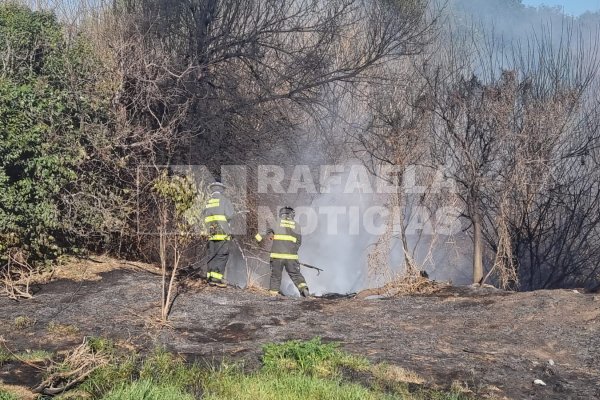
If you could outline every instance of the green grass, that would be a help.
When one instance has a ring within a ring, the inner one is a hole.
[[[262,359],[263,367],[253,372],[245,372],[240,365],[223,363],[217,367],[207,367],[188,363],[181,357],[159,348],[144,358],[132,353],[124,354],[117,352],[113,343],[104,339],[96,338],[87,341],[92,351],[112,354],[112,362],[95,370],[77,390],[86,395],[77,398],[108,400],[123,399],[171,399],[244,400],[265,399],[290,400],[294,399],[313,400],[321,399],[376,400],[400,399],[409,400],[462,400],[469,399],[458,390],[448,392],[431,390],[420,385],[425,381],[414,373],[390,364],[372,364],[365,357],[354,356],[343,351],[334,343],[324,343],[318,338],[308,341],[292,341],[264,346]],[[62,394],[59,398],[73,398]]]
[[[0,347],[0,366],[9,361],[12,359],[12,354],[11,354],[7,351],[4,348]]]
[[[357,384],[345,382],[337,379],[327,379],[295,373],[260,372],[255,374],[246,375],[238,374],[216,374],[207,386],[204,399],[209,400],[253,400],[257,399],[268,400],[294,400],[298,399],[309,400],[331,399],[348,400],[358,400],[393,399],[393,397]]]
[[[195,397],[190,394],[184,392],[180,387],[162,384],[158,384],[152,381],[142,380],[125,385],[123,385],[115,389],[102,398],[102,400],[195,400]]]
[[[33,320],[30,318],[26,316],[19,316],[15,318],[14,323],[15,328],[19,330],[22,330],[32,326],[35,324],[35,320]]]
[[[46,360],[52,359],[53,355],[52,353],[44,350],[28,350],[15,354],[15,359],[30,362],[40,362]]]
[[[0,400],[18,400],[18,397],[10,393],[0,389]]]
[[[79,334],[79,328],[73,325],[67,324],[62,324],[54,322],[50,322],[47,327],[47,332],[51,333],[58,336],[74,336]]]
[[[98,337],[87,337],[87,344],[93,353],[97,353],[101,352],[109,354],[114,354],[116,350],[116,346],[112,341],[106,338]]]
[[[2,348],[0,348],[0,365],[1,365],[9,361],[13,361],[18,360],[29,362],[39,362],[51,359],[54,355],[52,353],[44,350],[27,350],[19,353],[13,354]]]
[[[351,355],[340,350],[338,343],[322,343],[320,338],[317,337],[309,341],[289,341],[279,344],[275,343],[266,345],[262,348],[264,353],[262,359],[265,371],[282,371],[295,372],[314,376],[327,377],[338,376],[342,367],[348,368],[358,371],[367,371],[370,366],[367,358]]]
[[[184,359],[168,352],[163,349],[157,349],[143,360],[136,355],[130,354],[108,365],[96,369],[91,375],[79,388],[90,394],[95,398],[100,398],[118,386],[122,391],[129,385],[135,384],[138,380],[169,388],[178,388],[182,391],[194,395],[202,393],[202,385],[210,371],[195,364],[190,365],[186,363]]]

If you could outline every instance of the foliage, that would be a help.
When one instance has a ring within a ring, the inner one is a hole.
[[[201,393],[201,386],[208,372],[196,365],[188,365],[185,360],[159,348],[154,351],[143,360],[136,355],[130,354],[120,359],[115,357],[112,363],[96,369],[86,381],[82,384],[81,389],[91,394],[96,398],[99,398],[118,387],[121,393],[125,393],[127,385],[139,380],[162,387],[177,388],[181,391],[192,394]],[[115,349],[104,339],[96,338],[96,343],[103,343],[102,349]]]
[[[177,175],[169,177],[164,170],[159,177],[154,181],[153,190],[156,194],[172,208],[173,213],[172,217],[177,225],[178,232],[187,232],[195,224],[199,222],[200,211],[198,201],[198,190],[195,184],[190,177]]]
[[[191,177],[175,175],[170,177],[165,169],[154,181],[152,186],[158,219],[157,228],[159,236],[158,254],[161,264],[162,280],[161,303],[161,315],[163,322],[167,320],[171,307],[176,280],[176,274],[181,262],[183,254],[192,241],[195,227],[201,214],[198,199],[198,191]]]
[[[90,129],[89,124],[101,117],[102,112],[93,96],[93,79],[88,74],[93,68],[94,58],[82,38],[67,41],[62,32],[62,28],[53,15],[45,12],[34,12],[24,7],[9,4],[0,6],[0,51],[3,58],[0,77],[0,254],[12,247],[22,248],[35,260],[55,258],[72,247],[66,236],[71,221],[64,218],[62,196],[78,178],[78,168],[86,157],[85,131]]]

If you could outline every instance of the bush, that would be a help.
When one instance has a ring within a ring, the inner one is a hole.
[[[0,257],[12,247],[22,249],[33,260],[53,259],[73,247],[65,233],[73,222],[63,214],[65,191],[73,191],[72,183],[80,178],[79,167],[86,157],[87,138],[94,122],[104,114],[96,98],[92,73],[94,60],[82,38],[67,41],[63,36],[61,26],[52,14],[45,12],[34,12],[27,8],[11,4],[2,4],[0,8],[0,50],[3,60],[0,70],[0,175]]]

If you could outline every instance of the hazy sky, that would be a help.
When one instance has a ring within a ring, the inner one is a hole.
[[[600,0],[523,0],[523,4],[534,6],[544,5],[553,6],[558,6],[563,8],[566,13],[574,15],[578,15],[582,14],[587,11],[596,11],[600,10]]]

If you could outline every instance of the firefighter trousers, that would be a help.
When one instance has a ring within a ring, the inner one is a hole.
[[[229,257],[230,245],[230,240],[226,240],[214,241],[208,241],[207,279],[219,282],[223,280],[226,266]]]
[[[297,288],[300,290],[307,287],[305,280],[300,271],[300,265],[297,260],[277,259],[271,259],[270,262],[271,271],[270,284],[270,291],[279,292],[282,278],[283,269],[285,268],[289,276]]]

